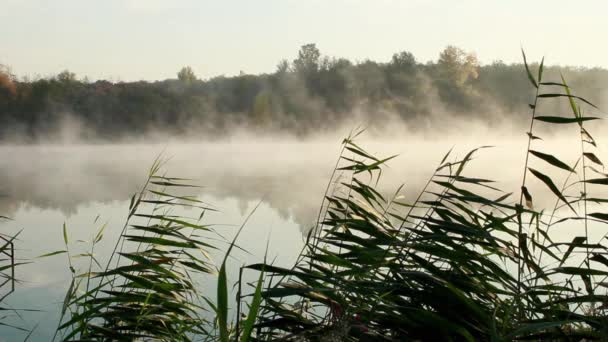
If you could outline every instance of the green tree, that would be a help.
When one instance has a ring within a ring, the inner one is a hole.
[[[180,81],[188,84],[192,83],[198,79],[190,66],[185,66],[178,72],[177,76]]]
[[[438,62],[438,65],[440,76],[457,86],[461,87],[472,80],[477,79],[479,72],[479,63],[475,54],[466,52],[460,48],[449,45],[440,54]]]
[[[271,123],[272,115],[271,94],[266,91],[262,91],[255,96],[253,104],[252,113],[252,118],[254,123],[259,126],[267,126]]]
[[[479,77],[479,63],[475,54],[466,52],[460,48],[449,45],[440,54],[437,64],[436,77],[435,84],[436,84],[440,95],[448,104],[457,106],[461,109],[468,109],[472,103],[477,93],[473,86],[473,82]]]
[[[296,73],[305,83],[309,94],[315,95],[319,95],[320,87],[319,71],[320,67],[321,55],[315,44],[308,44],[302,46],[298,54],[298,58],[293,61],[293,68]]]
[[[412,53],[405,51],[393,54],[391,61],[389,65],[391,69],[404,70],[410,70],[415,68],[417,63],[416,59]]]
[[[319,50],[314,43],[310,43],[302,46],[298,54],[298,58],[293,61],[293,65],[296,72],[300,73],[306,76],[310,75],[318,71],[319,67],[319,63],[321,55]]]
[[[387,89],[385,75],[379,64],[371,60],[367,60],[355,66],[354,73],[356,80],[356,93],[357,97],[364,101],[366,101],[374,103],[380,101],[386,94]]]
[[[403,52],[395,53],[392,57],[391,61],[386,65],[386,75],[390,90],[398,94],[410,93],[415,87],[419,86],[418,81],[416,78],[417,68],[417,62],[413,54],[404,50]]]
[[[283,59],[277,65],[277,74],[284,74],[290,71],[290,65],[288,61],[289,60]]]
[[[75,82],[76,80],[76,74],[68,70],[64,70],[57,75],[57,80],[64,83]]]

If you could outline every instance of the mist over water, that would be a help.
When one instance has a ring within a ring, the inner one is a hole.
[[[303,139],[267,136],[237,135],[223,141],[191,142],[174,141],[124,144],[57,144],[11,145],[0,147],[0,175],[4,181],[0,186],[0,212],[8,216],[23,208],[57,211],[67,217],[77,213],[79,206],[111,203],[128,200],[141,186],[154,159],[160,156],[165,162],[167,175],[188,178],[201,187],[196,190],[196,196],[236,200],[242,212],[250,201],[263,200],[283,218],[292,219],[300,225],[307,226],[315,222],[319,205],[339,154],[341,139],[349,133],[345,130],[343,135],[336,134]],[[469,123],[467,131],[460,128],[457,122],[452,123],[446,120],[446,126],[453,129],[452,133],[445,133],[432,137],[432,133],[412,131],[396,126],[382,134],[378,130],[364,133],[358,140],[359,144],[378,158],[398,155],[388,163],[379,185],[384,195],[392,194],[400,184],[405,184],[403,195],[410,199],[418,193],[445,154],[452,149],[452,158],[461,157],[471,149],[488,146],[476,153],[474,160],[467,169],[467,175],[497,180],[497,187],[506,192],[517,192],[521,179],[527,138],[522,131],[511,128],[496,129],[485,125]],[[576,144],[577,134],[574,129],[550,134],[541,141],[534,141],[533,149],[558,152],[561,159],[573,165],[580,152]],[[598,147],[600,155],[603,149],[601,142]],[[606,129],[599,127],[598,136]]]
[[[267,241],[270,245],[270,256],[285,266],[293,262],[303,243],[305,235],[316,222],[321,202],[340,151],[340,140],[349,133],[345,132],[300,139],[292,137],[260,136],[251,133],[236,135],[222,141],[183,142],[172,140],[131,143],[10,145],[0,147],[0,170],[1,184],[0,213],[15,220],[0,222],[1,231],[8,234],[23,230],[16,245],[19,258],[36,261],[18,268],[18,290],[6,299],[9,305],[40,309],[44,312],[28,314],[32,322],[43,321],[38,337],[53,331],[69,272],[64,258],[34,259],[39,255],[62,248],[61,226],[66,223],[73,241],[89,239],[103,222],[108,224],[105,241],[98,253],[101,260],[108,255],[126,217],[130,197],[139,190],[154,159],[160,155],[166,160],[164,167],[167,176],[188,178],[201,187],[184,191],[196,196],[218,210],[205,216],[204,222],[213,225],[224,238],[229,238],[257,203],[262,203],[246,226],[239,245],[248,252],[236,252],[233,267],[262,260]],[[485,125],[446,120],[443,134],[436,135],[428,131],[418,131],[395,125],[383,131],[371,129],[357,139],[359,145],[379,158],[397,155],[384,169],[377,189],[387,198],[391,198],[400,185],[404,184],[399,201],[410,202],[416,197],[445,154],[452,149],[450,159],[456,160],[475,147],[492,146],[478,150],[464,175],[495,180],[494,186],[512,195],[509,203],[517,202],[527,141],[524,131],[512,126],[499,129]],[[576,142],[577,132],[566,130],[544,136],[544,140],[534,142],[535,149],[556,152],[564,162],[573,165],[580,151]],[[534,198],[535,208],[553,208],[555,199],[538,180],[530,180],[528,187]],[[578,233],[570,231],[555,231],[556,236],[566,241]],[[542,171],[548,168],[537,161],[535,167]],[[594,134],[599,137],[604,130],[597,126]],[[591,234],[597,237],[604,233],[591,230]],[[555,181],[560,184],[563,180],[556,176]]]

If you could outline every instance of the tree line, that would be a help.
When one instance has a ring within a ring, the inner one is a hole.
[[[433,118],[449,116],[458,120],[476,119],[493,123],[497,118],[517,120],[526,113],[525,103],[533,96],[528,88],[520,86],[526,82],[523,64],[507,64],[501,61],[481,65],[474,54],[450,45],[440,52],[437,60],[423,63],[408,51],[395,53],[388,62],[364,61],[354,62],[347,59],[324,56],[314,43],[301,46],[295,59],[279,61],[275,72],[256,75],[242,73],[233,77],[220,76],[205,80],[198,78],[189,66],[182,68],[175,79],[151,82],[112,82],[104,80],[89,82],[66,70],[52,77],[29,80],[16,78],[7,66],[0,66],[0,140],[16,138],[24,140],[44,138],[59,130],[68,122],[77,124],[79,139],[112,139],[143,136],[150,132],[159,130],[177,136],[195,133],[205,137],[220,137],[240,128],[270,132],[286,132],[301,135],[332,129],[346,123],[352,125],[354,120],[371,125],[396,119],[414,127],[424,127]],[[544,71],[558,78],[560,73],[566,74],[572,87],[586,94],[601,107],[608,82],[608,69],[553,66]]]

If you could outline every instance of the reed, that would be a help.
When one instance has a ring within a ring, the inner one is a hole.
[[[470,341],[600,339],[608,336],[606,282],[608,262],[604,240],[589,242],[588,225],[590,221],[605,225],[608,215],[600,212],[588,213],[588,203],[606,203],[606,198],[588,196],[589,186],[608,186],[606,175],[591,179],[586,178],[589,172],[600,173],[594,166],[603,166],[601,160],[590,150],[597,145],[584,124],[598,118],[583,115],[582,104],[594,109],[593,103],[573,94],[563,77],[559,82],[543,81],[543,61],[534,77],[524,56],[526,74],[536,93],[532,103],[520,198],[515,202],[494,186],[492,180],[466,175],[466,167],[476,149],[461,159],[444,158],[417,199],[412,203],[387,200],[374,189],[385,160],[371,156],[350,139],[345,139],[339,170],[349,173],[350,180],[342,183],[342,192],[327,195],[328,209],[316,229],[317,237],[307,246],[297,264],[290,269],[258,264],[248,266],[253,269],[262,269],[281,281],[272,284],[262,293],[263,305],[258,324],[257,337],[262,340],[466,340]],[[535,125],[571,125],[580,131],[581,156],[573,166],[548,151],[534,131]],[[534,206],[533,194],[527,189],[532,176],[556,198],[556,207],[549,213]],[[572,109],[572,117],[539,115],[543,102],[565,99]],[[580,227],[580,220],[583,224],[581,233],[571,241],[554,241],[549,233],[553,226],[568,224],[573,232]],[[553,180],[556,173],[566,173],[566,181],[561,190]],[[549,166],[553,174],[548,175],[538,170]]]
[[[199,222],[210,207],[193,196],[179,195],[171,191],[193,187],[187,180],[159,175],[163,163],[156,160],[140,193],[132,197],[128,217],[110,260],[103,266],[94,257],[95,246],[103,237],[102,229],[92,239],[87,267],[82,273],[69,264],[73,275],[62,310],[57,337],[62,340],[159,340],[172,341],[209,340],[382,341],[421,340],[480,341],[604,339],[608,334],[607,305],[608,265],[606,238],[590,242],[589,223],[606,227],[608,215],[600,210],[608,198],[588,195],[596,188],[608,186],[608,176],[598,169],[604,165],[594,149],[598,146],[588,127],[597,117],[584,115],[584,109],[597,110],[591,102],[574,94],[563,77],[558,81],[544,81],[542,61],[534,74],[529,67],[524,53],[525,70],[535,93],[531,106],[530,123],[519,199],[498,189],[491,177],[468,175],[468,166],[482,148],[472,150],[461,159],[447,153],[414,201],[409,203],[399,200],[400,187],[392,198],[386,198],[376,190],[386,163],[395,156],[380,158],[367,152],[356,143],[357,130],[345,139],[331,180],[321,205],[317,226],[311,232],[299,257],[292,268],[279,267],[267,262],[245,266],[260,274],[250,293],[243,294],[239,280],[236,321],[230,321],[226,260],[238,240],[231,241],[221,264],[216,266],[207,255],[214,248],[213,228]],[[538,125],[574,127],[579,132],[580,156],[570,164],[547,146],[535,130]],[[217,294],[201,293],[193,279],[194,274],[213,275],[217,274]],[[572,116],[543,115],[543,102],[564,100],[571,108]],[[566,225],[578,235],[571,241],[555,241],[550,230]],[[546,210],[534,202],[541,190],[556,198],[554,207]],[[200,216],[194,219],[174,214],[183,205],[200,211]],[[68,231],[64,228],[66,249],[49,254],[69,254]],[[204,312],[211,312],[214,319],[205,319]],[[558,177],[566,180],[559,187],[555,181]],[[541,186],[533,193],[531,181]],[[241,320],[241,307],[249,308]]]

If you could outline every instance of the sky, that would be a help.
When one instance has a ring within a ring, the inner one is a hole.
[[[130,0],[0,0],[0,64],[8,65],[20,77],[48,77],[67,69],[82,77],[120,81],[151,80],[174,78],[181,67],[189,65],[200,78],[247,73],[273,72],[281,59],[294,60],[300,45],[315,42],[323,55],[348,58],[354,61],[369,59],[380,62],[389,61],[393,53],[406,50],[413,53],[420,62],[436,60],[441,50],[450,44],[476,53],[482,64],[500,60],[508,62],[521,62],[520,48],[524,47],[530,60],[538,60],[545,55],[548,64],[608,67],[608,2],[603,0],[571,1],[557,0],[323,0]]]

